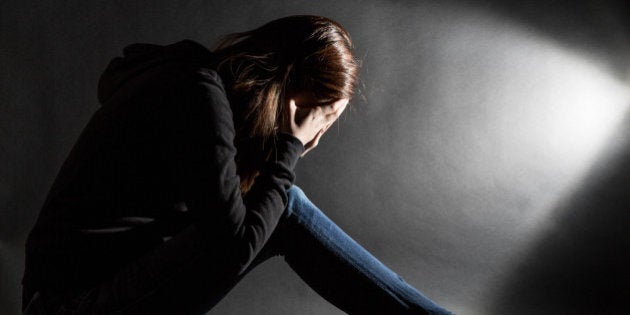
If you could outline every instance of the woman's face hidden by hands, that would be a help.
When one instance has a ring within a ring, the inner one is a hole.
[[[285,113],[288,115],[289,124],[283,128],[283,131],[290,133],[302,141],[306,151],[301,155],[303,156],[309,151],[316,147],[320,139],[323,135],[338,118],[345,109],[350,99],[345,98],[334,100],[321,100],[315,97],[311,92],[295,93],[288,99]]]

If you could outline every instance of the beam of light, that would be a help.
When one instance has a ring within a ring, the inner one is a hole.
[[[513,219],[518,222],[522,232],[532,232],[546,217],[553,206],[574,187],[599,158],[611,135],[629,108],[628,85],[617,80],[598,63],[597,58],[572,51],[527,29],[496,17],[477,18],[473,22],[462,18],[457,26],[452,26],[440,48],[442,52],[437,86],[442,92],[439,97],[438,121],[449,126],[448,130],[442,127],[437,132],[442,134],[439,143],[455,170],[453,186],[477,195],[486,194],[492,195],[493,191],[505,191],[508,195],[499,198],[514,198],[527,199],[528,206],[517,209],[503,209],[502,220]],[[482,225],[497,208],[489,204],[482,213],[471,211],[471,221],[479,220]]]
[[[456,256],[464,266],[476,261],[474,286],[482,289],[468,297],[471,301],[496,296],[496,279],[527,251],[538,235],[553,224],[549,219],[557,205],[579,185],[591,168],[606,158],[602,155],[629,109],[630,100],[627,83],[620,81],[610,74],[596,56],[570,49],[527,27],[485,12],[472,12],[444,22],[441,40],[432,44],[432,95],[435,99],[428,115],[417,115],[422,121],[412,122],[423,128],[417,138],[424,140],[412,155],[426,157],[429,150],[433,162],[416,174],[417,181],[430,180],[431,184],[424,187],[438,187],[428,194],[428,200],[439,200],[434,210],[439,213],[449,212],[449,221],[462,227],[462,234],[469,237],[441,235],[461,248],[475,248],[469,251],[463,250]],[[482,305],[454,299],[446,302],[457,312],[486,314]],[[423,100],[427,90],[419,87],[414,99]],[[471,311],[472,304],[481,309]]]
[[[539,140],[549,149],[549,154],[558,159],[558,165],[567,174],[572,173],[576,175],[592,164],[613,131],[624,116],[628,101],[625,87],[587,60],[581,60],[568,54],[562,59],[554,60],[554,69],[543,78],[544,88],[540,93],[548,107],[541,109],[544,114],[539,117],[542,121],[542,127],[546,131]]]

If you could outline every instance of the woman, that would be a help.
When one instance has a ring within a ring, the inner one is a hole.
[[[436,314],[449,313],[428,300],[353,241],[319,211],[293,183],[295,166],[299,158],[317,146],[319,139],[344,110],[352,96],[357,81],[358,63],[352,53],[352,43],[346,31],[333,20],[315,16],[291,16],[267,23],[258,29],[226,36],[212,52],[189,39],[167,46],[134,44],[124,48],[124,56],[113,59],[99,81],[99,100],[102,104],[84,130],[61,169],[49,193],[27,243],[23,293],[25,313],[74,314],[183,314],[208,312],[250,269],[270,257],[282,254],[287,262],[314,290],[346,312],[354,314]]]

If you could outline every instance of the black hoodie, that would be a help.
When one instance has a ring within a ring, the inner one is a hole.
[[[238,270],[246,268],[267,240],[279,221],[287,202],[286,191],[294,181],[294,168],[304,147],[298,139],[286,133],[276,136],[274,159],[266,164],[246,198],[241,195],[239,177],[236,173],[233,114],[221,78],[212,67],[214,54],[199,44],[188,39],[171,45],[133,44],[124,48],[124,56],[113,59],[99,80],[98,98],[102,105],[91,118],[60,170],[26,243],[26,264],[23,282],[25,288],[55,292],[70,292],[91,286],[111,276],[125,264],[159,245],[188,225],[194,224],[206,233],[208,244],[219,240],[230,250],[230,262]]]

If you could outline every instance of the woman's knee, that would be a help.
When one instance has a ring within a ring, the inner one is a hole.
[[[308,199],[303,190],[296,185],[292,185],[287,191],[288,199],[287,209],[286,213],[287,217],[293,215],[297,214],[298,211],[302,211],[306,208],[311,208],[310,205],[312,205],[311,201]]]
[[[305,197],[305,193],[303,191],[300,187],[296,185],[292,185],[287,191],[288,195],[289,195],[289,199],[294,198],[301,197]]]

